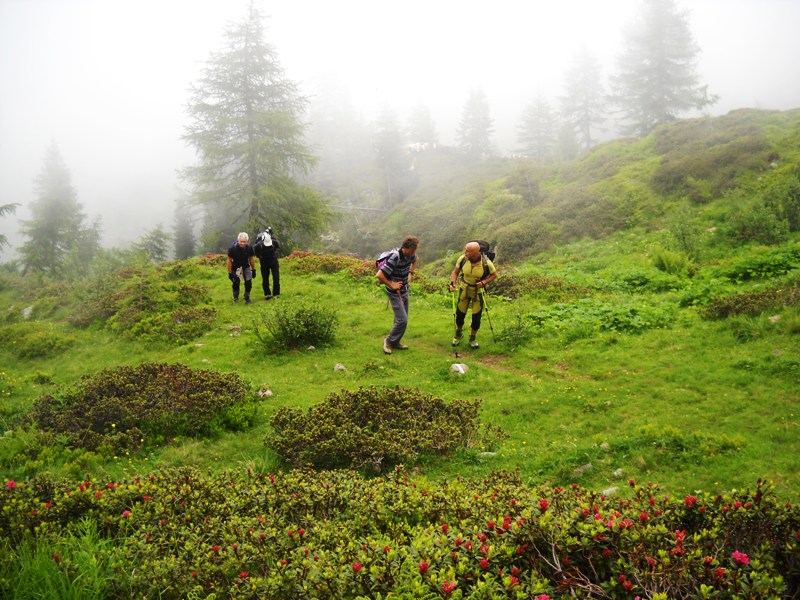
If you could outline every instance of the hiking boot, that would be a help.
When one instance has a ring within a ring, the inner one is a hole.
[[[233,301],[234,303],[238,302],[238,296],[233,296]]]
[[[245,304],[252,304],[252,302],[249,296],[245,296],[244,300],[245,302]]]
[[[394,349],[401,350],[408,350],[409,348],[409,346],[402,343],[399,343],[394,346]]]
[[[265,295],[264,298],[265,301],[268,301],[272,299],[272,296],[268,294],[269,295]]]
[[[383,346],[383,350],[385,354],[392,354],[393,350],[392,346],[387,342],[389,341],[384,340]]]
[[[462,340],[462,334],[458,331],[452,341],[452,346],[457,346]]]
[[[479,347],[479,345],[475,337],[476,336],[470,336],[469,341],[470,347],[474,349],[480,348]]]

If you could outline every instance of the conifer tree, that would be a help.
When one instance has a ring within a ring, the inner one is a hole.
[[[266,42],[262,14],[251,1],[246,19],[228,27],[225,32],[226,45],[222,51],[212,54],[198,82],[192,87],[188,110],[191,121],[183,138],[196,149],[200,164],[184,169],[184,176],[194,185],[194,200],[206,206],[205,215],[224,215],[224,221],[206,225],[206,231],[260,230],[267,221],[280,232],[284,249],[290,249],[294,240],[303,236],[318,233],[323,229],[329,215],[326,203],[319,193],[296,182],[296,178],[305,176],[317,161],[305,141],[305,125],[302,120],[307,103],[294,82],[285,77],[275,48]]]
[[[616,105],[620,108],[625,125],[622,130],[627,134],[645,135],[658,126],[673,121],[681,114],[691,110],[700,110],[716,102],[717,97],[708,94],[707,85],[700,85],[696,67],[696,61],[700,50],[691,33],[686,12],[677,10],[674,0],[643,0],[641,18],[624,33],[625,48],[618,61],[618,73],[612,78],[613,96]]]
[[[565,122],[571,125],[575,133],[581,149],[585,151],[595,145],[596,141],[593,136],[593,131],[599,128],[606,119],[606,95],[601,78],[600,62],[584,47],[574,55],[572,62],[565,75],[564,87],[565,93],[560,100],[560,107],[562,116]]]
[[[547,99],[540,95],[533,99],[525,109],[521,122],[517,130],[518,152],[528,157],[546,161],[553,158],[557,142],[559,122],[556,113]]]
[[[31,218],[22,222],[22,235],[27,239],[19,250],[24,273],[39,272],[58,278],[68,275],[69,268],[88,270],[89,264],[99,248],[100,227],[97,221],[92,225],[87,225],[82,205],[77,201],[77,193],[71,182],[71,176],[56,145],[52,144],[47,150],[42,169],[35,181],[36,198],[30,206]]]
[[[187,204],[185,200],[179,199],[176,203],[176,207],[174,215],[173,232],[175,258],[179,260],[184,260],[194,255],[195,251],[194,224],[189,213]]]
[[[8,203],[10,204],[0,205],[0,217],[4,216],[7,214],[12,214],[16,212],[16,209],[19,205],[16,203]],[[5,246],[9,245],[9,243],[6,235],[0,233],[0,249]]]
[[[468,160],[478,160],[492,156],[494,152],[492,141],[492,136],[494,132],[493,121],[490,115],[488,101],[484,92],[479,89],[474,89],[470,93],[463,110],[457,133],[457,141],[459,147]]]

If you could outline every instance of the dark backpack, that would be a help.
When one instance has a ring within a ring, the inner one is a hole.
[[[376,270],[380,270],[388,261],[392,254],[399,252],[400,248],[397,247],[390,250],[382,252],[375,260]]]
[[[489,269],[487,263],[487,259],[493,261],[496,257],[496,252],[492,250],[490,244],[484,240],[471,240],[467,243],[475,242],[479,244],[482,264],[483,268],[483,274],[480,280],[486,279],[489,275]],[[458,265],[459,271],[462,271],[464,265],[467,259],[465,256]]]

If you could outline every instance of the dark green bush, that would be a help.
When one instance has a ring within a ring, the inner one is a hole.
[[[708,319],[721,319],[736,315],[754,315],[769,309],[776,309],[800,304],[800,281],[789,285],[751,291],[715,298],[702,308],[700,315]]]
[[[10,324],[0,327],[0,346],[18,358],[28,360],[49,356],[63,352],[75,342],[71,336],[64,334],[55,328],[52,323],[44,323],[36,321],[25,321]]]
[[[242,430],[250,425],[255,414],[255,401],[247,384],[236,373],[222,374],[207,370],[193,370],[183,365],[146,363],[136,367],[119,367],[105,370],[93,376],[85,376],[75,385],[40,397],[35,401],[30,416],[35,425],[43,432],[65,437],[68,446],[84,448],[89,450],[106,449],[117,453],[120,449],[134,449],[144,446],[156,446],[176,436],[211,436],[223,430]]]
[[[770,206],[760,198],[754,198],[741,201],[734,206],[728,216],[723,230],[727,237],[734,243],[741,244],[754,242],[765,245],[778,244],[783,242],[788,238],[789,230],[789,223],[776,212],[774,206]]]
[[[414,479],[399,467],[388,476],[365,478],[351,472],[298,470],[280,473],[243,472],[204,473],[194,468],[166,469],[116,480],[53,480],[43,477],[27,481],[0,481],[0,596],[13,598],[19,589],[31,590],[49,573],[61,573],[69,597],[158,598],[261,598],[273,600],[349,600],[392,597],[401,600],[456,598],[476,600],[572,598],[647,599],[788,599],[800,596],[800,561],[798,546],[799,506],[776,496],[772,483],[758,481],[754,487],[730,492],[699,492],[681,497],[665,493],[655,484],[629,481],[627,490],[608,495],[573,484],[563,487],[524,484],[519,473],[496,472],[482,478],[434,482]],[[666,439],[656,431],[652,440],[675,454],[729,451],[701,440]],[[96,585],[79,577],[79,549],[91,559]],[[80,546],[73,538],[81,523],[91,523],[95,542]],[[27,544],[34,545],[42,561],[25,561]]]
[[[268,349],[273,346],[285,349],[303,348],[312,345],[327,345],[334,342],[338,323],[338,316],[332,307],[302,299],[291,303],[276,302],[267,310],[260,313],[253,321],[254,333],[263,346]]]
[[[389,465],[415,461],[420,455],[448,453],[460,448],[474,447],[489,436],[503,437],[499,430],[490,429],[481,437],[477,417],[481,404],[479,400],[458,400],[448,403],[438,398],[398,386],[394,388],[360,388],[354,392],[344,391],[329,396],[326,401],[305,411],[290,407],[280,409],[270,421],[274,431],[265,442],[289,464],[295,466],[313,466],[317,468],[371,468],[379,471]]]

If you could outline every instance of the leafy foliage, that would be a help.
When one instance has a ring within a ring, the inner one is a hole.
[[[41,396],[35,402],[30,415],[34,424],[44,433],[61,437],[69,447],[113,452],[159,445],[176,436],[214,435],[223,430],[242,430],[250,424],[254,415],[255,405],[247,384],[236,374],[222,374],[207,370],[194,370],[179,364],[145,363],[136,367],[120,367],[107,369],[93,376],[86,376],[74,386]]]
[[[73,325],[84,327],[92,323],[99,322],[113,332],[147,341],[177,344],[185,344],[210,330],[217,316],[217,309],[211,305],[207,290],[204,286],[179,280],[180,273],[172,273],[171,277],[162,277],[163,272],[150,267],[133,267],[117,271],[114,277],[102,276],[87,288],[81,287],[76,290],[78,296],[76,311],[69,317]]]
[[[74,342],[74,338],[58,330],[52,323],[28,321],[10,324],[0,327],[0,346],[14,354],[18,358],[26,361],[61,353],[68,349]]]
[[[13,594],[23,576],[37,581],[55,564],[69,588],[87,592],[86,579],[93,579],[106,596],[148,598],[224,597],[345,599],[394,597],[404,600],[447,597],[469,599],[596,597],[600,598],[793,598],[800,592],[800,558],[798,552],[800,508],[777,499],[771,483],[759,481],[753,489],[678,497],[663,494],[656,485],[630,482],[627,495],[599,494],[574,484],[567,488],[525,485],[518,474],[500,471],[478,480],[457,479],[439,484],[413,480],[399,467],[388,476],[368,479],[343,471],[317,473],[299,470],[274,474],[238,471],[212,474],[189,468],[163,470],[118,480],[5,480],[0,491],[0,594]],[[93,578],[76,577],[83,563],[75,553],[77,538],[94,559]]]
[[[334,308],[304,299],[291,303],[275,302],[269,310],[261,312],[254,320],[254,333],[262,345],[266,348],[273,346],[284,349],[304,348],[310,345],[329,345],[335,340],[338,317]]]
[[[753,315],[769,309],[776,309],[788,306],[795,306],[800,304],[800,280],[791,284],[744,292],[715,298],[700,310],[703,317],[710,319],[721,319],[735,315]]]
[[[371,468],[379,471],[391,465],[413,461],[423,454],[441,454],[480,444],[477,416],[481,404],[479,400],[457,400],[450,403],[418,391],[398,387],[390,388],[363,387],[353,392],[344,391],[329,396],[325,402],[312,407],[306,412],[290,407],[280,409],[269,421],[275,432],[267,438],[267,443],[289,464],[295,466],[313,466],[317,468]],[[494,437],[503,437],[499,431],[492,430]]]

